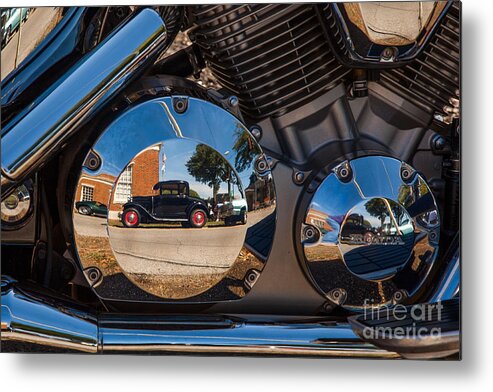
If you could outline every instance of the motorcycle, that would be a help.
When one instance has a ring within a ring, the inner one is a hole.
[[[99,353],[187,353],[429,359],[460,356],[460,2],[393,3],[259,4],[231,4],[137,7],[34,7],[2,49],[1,113],[2,119],[1,219],[2,231],[1,335],[3,351],[19,351],[18,341],[39,349]],[[211,217],[211,206],[230,206],[221,220]],[[93,206],[103,206],[98,213],[82,213]]]

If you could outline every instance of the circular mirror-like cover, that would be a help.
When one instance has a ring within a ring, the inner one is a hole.
[[[342,163],[321,183],[312,198],[301,229],[301,240],[308,273],[318,289],[332,301],[337,292],[337,304],[354,311],[369,306],[382,306],[396,299],[414,295],[424,282],[438,253],[439,221],[438,209],[431,191],[422,177],[406,164],[394,158],[378,156],[369,156]]]
[[[144,103],[125,113],[105,130],[87,157],[77,185],[73,214],[75,241],[81,267],[94,290],[101,298],[122,301],[161,301],[214,302],[241,298],[253,287],[247,278],[252,271],[261,272],[269,254],[275,223],[275,194],[270,170],[258,174],[258,162],[265,158],[255,140],[236,118],[224,110],[204,101],[189,97],[185,112],[175,113],[171,96]]]

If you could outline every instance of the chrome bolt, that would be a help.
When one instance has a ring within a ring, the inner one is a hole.
[[[173,107],[176,112],[176,113],[180,114],[184,113],[187,109],[188,107],[188,103],[186,99],[184,98],[174,98],[173,101]]]
[[[260,127],[256,125],[255,125],[250,128],[250,131],[253,137],[258,141],[261,139],[262,135],[262,131]]]
[[[232,107],[236,107],[239,103],[239,101],[237,97],[235,96],[230,96],[228,101],[230,106]]]
[[[256,168],[259,174],[262,174],[269,170],[269,166],[266,160],[262,157],[256,161]]]
[[[317,239],[318,235],[317,237],[318,231],[312,226],[308,225],[303,228],[303,235],[306,241],[312,242],[312,241]]]

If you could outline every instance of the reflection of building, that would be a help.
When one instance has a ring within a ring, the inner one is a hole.
[[[75,197],[75,201],[97,201],[107,205],[111,194],[111,189],[115,180],[114,176],[103,174],[93,177],[89,177],[83,174],[79,182]]]
[[[245,195],[247,202],[248,207],[248,211],[252,211],[272,204],[275,197],[274,189],[271,180],[265,180],[261,178],[257,178],[255,175],[255,179],[251,178],[251,181],[249,185],[245,190]]]
[[[110,219],[118,219],[117,212],[121,211],[123,205],[133,196],[147,196],[154,195],[158,192],[153,190],[153,186],[159,181],[159,163],[160,145],[155,145],[144,150],[133,159],[120,176],[116,186],[110,210]],[[105,174],[98,175],[100,176],[90,178],[84,175],[82,176],[77,189],[75,201],[96,201],[108,205],[112,187],[115,181],[115,177]]]
[[[322,231],[324,232],[333,231],[333,229],[327,220],[329,217],[327,214],[321,211],[313,209],[310,209],[307,215],[306,222],[307,223],[312,225],[318,228]]]

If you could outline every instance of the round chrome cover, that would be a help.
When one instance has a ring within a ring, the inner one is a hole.
[[[0,207],[1,213],[2,229],[16,226],[21,223],[27,218],[32,206],[31,193],[28,187],[31,188],[30,181],[18,187],[12,192],[12,194],[3,200]]]
[[[87,156],[77,185],[73,214],[76,247],[82,268],[97,294],[106,299],[140,301],[185,300],[191,302],[203,302],[239,299],[252,287],[249,276],[261,272],[270,250],[269,233],[273,233],[275,222],[275,195],[271,175],[264,156],[255,140],[238,120],[228,112],[208,102],[189,97],[164,97],[143,103],[125,113],[106,129]]]
[[[392,301],[399,301],[416,293],[428,274],[438,252],[439,226],[438,210],[433,195],[422,177],[406,164],[393,158],[378,156],[369,156],[342,163],[319,186],[312,199],[305,217],[301,235],[301,239],[309,273],[317,287],[331,300],[346,308],[357,309],[362,307],[382,305]]]

